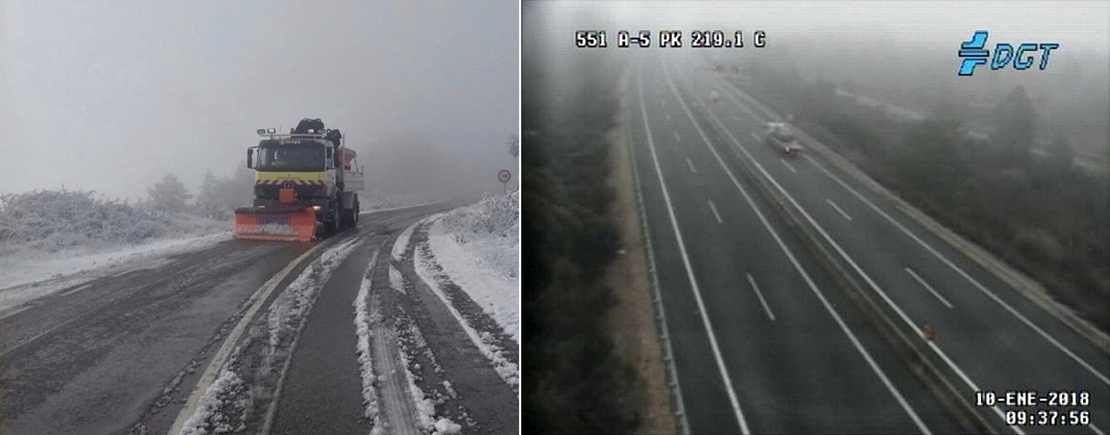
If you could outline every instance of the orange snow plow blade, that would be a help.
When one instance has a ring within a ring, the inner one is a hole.
[[[310,241],[315,238],[317,222],[315,211],[311,207],[278,205],[271,207],[242,207],[235,210],[236,225],[233,234],[236,239],[286,241]]]

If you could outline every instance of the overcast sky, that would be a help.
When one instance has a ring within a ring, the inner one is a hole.
[[[407,140],[423,143],[450,166],[400,160],[389,166],[413,178],[432,171],[446,184],[469,186],[476,190],[500,190],[496,169],[515,165],[504,144],[518,129],[518,4],[513,0],[408,2],[341,0],[317,1],[218,1],[152,2],[144,0],[84,2],[46,1],[0,1],[0,194],[56,187],[95,190],[111,197],[140,199],[147,186],[172,172],[194,190],[208,168],[218,175],[229,174],[258,139],[253,131],[265,127],[290,127],[303,117],[321,117],[329,128],[340,128],[365,162],[376,154],[397,156]]]

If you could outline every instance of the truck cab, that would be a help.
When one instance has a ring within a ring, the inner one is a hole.
[[[260,210],[290,203],[290,198],[281,196],[291,194],[293,203],[300,207],[312,209],[324,233],[332,233],[354,226],[358,220],[359,204],[357,192],[363,190],[363,177],[356,161],[357,153],[346,148],[343,135],[337,130],[322,130],[308,129],[300,133],[278,134],[276,129],[258,129],[258,134],[263,137],[256,146],[248,148],[247,166],[255,171],[254,208]]]

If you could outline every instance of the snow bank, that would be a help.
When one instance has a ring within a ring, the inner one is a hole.
[[[229,432],[229,427],[222,421],[219,411],[224,405],[226,401],[234,400],[234,396],[243,385],[241,378],[233,371],[225,368],[214,382],[210,384],[205,393],[199,400],[196,410],[183,426],[180,435],[200,435],[210,433],[209,427],[214,425],[217,430],[223,428],[222,432]]]
[[[461,425],[459,425],[446,418],[440,418],[435,424],[435,429],[438,434],[447,435],[451,435],[460,433],[462,428]]]
[[[405,370],[417,414],[417,425],[424,431],[432,429],[435,415],[435,404],[431,398],[427,398],[422,390],[416,385],[413,374],[408,368],[407,363]]]
[[[390,264],[389,276],[390,282],[390,286],[395,290],[402,293],[407,293],[404,287],[404,281],[403,274],[392,264]]]
[[[462,289],[516,341],[520,344],[520,329],[519,306],[520,302],[519,255],[519,192],[508,195],[486,197],[477,204],[452,210],[433,222],[428,231],[429,244],[436,261],[451,280]]]
[[[487,197],[477,204],[456,209],[429,221],[428,244],[432,259],[421,249],[416,250],[415,261],[417,274],[425,281],[445,304],[475,345],[493,364],[495,371],[509,384],[515,387],[519,385],[519,367],[504,356],[496,338],[487,331],[477,331],[451,302],[441,285],[448,279],[460,288],[516,342],[520,344],[518,251],[519,245],[519,193],[505,196]]]
[[[391,251],[392,257],[400,261],[409,243],[412,234],[416,226],[425,220],[421,219],[413,223],[402,232],[395,241]]]
[[[356,351],[360,368],[363,401],[365,406],[365,417],[372,422],[372,433],[384,433],[381,422],[377,395],[374,384],[375,378],[370,347],[371,322],[381,320],[374,317],[380,317],[380,313],[370,313],[367,304],[372,283],[372,272],[377,263],[379,254],[375,251],[362,279],[360,289],[354,303],[356,315],[355,321],[357,338]]]

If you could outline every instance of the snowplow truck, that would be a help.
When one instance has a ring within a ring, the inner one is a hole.
[[[359,203],[358,194],[363,188],[363,175],[356,162],[356,152],[345,147],[345,139],[338,129],[325,129],[322,120],[305,118],[288,134],[281,134],[272,128],[256,130],[262,138],[258,145],[247,149],[247,167],[255,171],[254,201],[251,207],[236,208],[234,237],[240,239],[292,241],[310,241],[354,227],[358,221]]]

